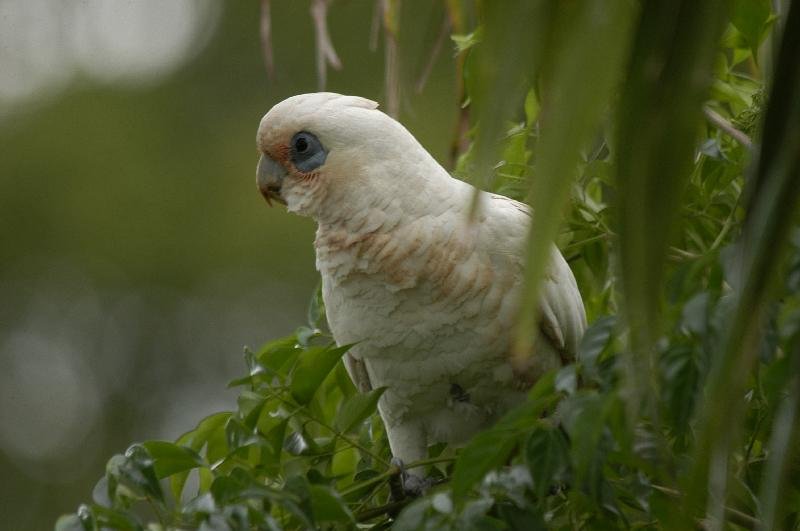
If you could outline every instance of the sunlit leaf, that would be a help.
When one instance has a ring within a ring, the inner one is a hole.
[[[205,465],[204,461],[198,453],[187,447],[164,441],[149,441],[142,443],[154,460],[154,469],[158,478],[162,479],[176,473]]]
[[[301,352],[297,345],[297,339],[295,335],[291,335],[281,339],[268,342],[259,349],[255,356],[260,365],[274,373],[278,372],[285,364],[289,359]]]
[[[318,522],[347,522],[354,523],[355,521],[352,513],[336,491],[324,485],[310,485],[309,492],[310,492],[312,509],[314,515],[314,519]]]
[[[758,47],[767,28],[771,13],[769,0],[730,0],[729,3],[730,18],[732,23],[745,39],[747,46],[751,49],[753,56],[757,58],[757,53]]]
[[[61,515],[56,522],[55,527],[55,531],[91,531],[92,527],[85,527],[77,514]]]
[[[297,365],[292,372],[291,376],[290,391],[295,400],[302,405],[308,404],[316,391],[339,360],[352,345],[345,345],[340,347],[311,347],[305,350],[300,356]]]
[[[376,410],[378,401],[382,395],[386,391],[386,387],[381,387],[362,394],[355,394],[344,401],[341,406],[335,420],[335,427],[344,433],[350,432],[370,416]]]
[[[158,501],[163,501],[163,493],[154,468],[154,460],[145,447],[139,444],[134,444],[127,449],[123,458],[112,459],[107,466],[108,473],[135,490],[142,495],[150,497]]]

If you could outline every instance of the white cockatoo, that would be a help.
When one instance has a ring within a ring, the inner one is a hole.
[[[438,442],[461,443],[524,399],[525,392],[542,373],[573,358],[587,323],[583,305],[572,271],[554,246],[541,294],[540,336],[532,353],[521,362],[511,359],[511,331],[517,313],[524,274],[524,252],[531,219],[528,206],[498,194],[480,192],[478,216],[471,220],[469,214],[476,188],[450,176],[402,125],[377,109],[378,104],[365,98],[328,93],[313,93],[291,97],[275,105],[261,120],[256,139],[261,155],[257,170],[257,184],[266,199],[284,203],[289,211],[315,219],[318,225],[314,244],[328,323],[337,344],[354,344],[343,361],[358,390],[387,387],[378,404],[393,456],[406,464],[427,457],[427,445]]]

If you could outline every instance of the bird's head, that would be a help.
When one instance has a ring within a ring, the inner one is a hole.
[[[375,205],[379,199],[390,198],[415,186],[415,175],[425,173],[426,164],[438,165],[403,126],[377,109],[378,104],[368,99],[331,93],[312,93],[291,97],[275,105],[262,119],[257,134],[257,144],[261,155],[257,170],[257,185],[267,201],[275,200],[285,204],[289,211],[323,220]]]

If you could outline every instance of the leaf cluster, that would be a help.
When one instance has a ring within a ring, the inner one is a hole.
[[[157,440],[135,445],[111,460],[89,503],[59,520],[58,529],[337,529],[462,530],[670,528],[800,529],[800,455],[797,451],[800,384],[800,236],[795,209],[800,194],[799,67],[800,8],[795,3],[784,19],[782,40],[772,33],[776,16],[762,0],[659,2],[521,2],[479,4],[474,31],[453,36],[463,74],[464,105],[472,124],[469,147],[455,168],[460,176],[487,175],[478,184],[532,204],[534,216],[526,294],[535,298],[545,247],[555,240],[576,274],[591,322],[573,363],[540,377],[523,402],[461,449],[432,446],[427,460],[406,466],[423,468],[437,485],[415,501],[398,494],[399,469],[391,464],[385,433],[376,410],[383,388],[358,395],[339,361],[349,346],[336,347],[325,332],[320,294],[312,298],[308,325],[245,356],[248,373],[231,384],[241,388],[237,410],[210,415],[174,443]],[[472,16],[457,2],[447,2],[449,13],[462,24]],[[765,82],[764,48],[772,48],[773,78]],[[522,346],[535,326],[522,327],[517,341]],[[521,323],[536,317],[532,308]],[[519,54],[504,53],[516,44]]]

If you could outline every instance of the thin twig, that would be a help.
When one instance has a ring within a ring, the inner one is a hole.
[[[327,18],[328,10],[331,0],[312,0],[310,7],[311,17],[314,23],[316,42],[316,62],[319,90],[324,90],[327,79],[327,67],[328,65],[337,70],[341,69],[342,65],[340,60],[333,46],[330,36],[327,23]]]
[[[385,514],[390,515],[396,512],[416,499],[412,497],[406,497],[406,498],[388,503],[371,509],[365,510],[356,514],[355,518],[357,522],[364,522]],[[436,482],[437,486],[447,482],[447,478]]]
[[[712,109],[708,107],[703,107],[703,113],[710,123],[728,135],[749,150],[752,149],[752,141],[748,135],[733,126],[733,124],[717,113]]]
[[[428,60],[419,77],[415,85],[415,89],[417,93],[421,93],[425,86],[432,70],[441,51],[442,47],[450,32],[452,26],[451,25],[450,17],[445,12],[439,33],[432,47]]]
[[[378,484],[392,477],[400,474],[399,467],[392,465],[387,470],[380,474],[357,484],[351,486],[339,493],[345,497],[348,495],[373,485]],[[428,459],[420,460],[404,466],[405,470],[427,466],[440,463],[451,462],[456,459],[453,457],[438,457]]]
[[[696,259],[702,257],[702,255],[673,246],[669,246],[669,250],[674,253],[674,257],[679,261],[683,259]]]
[[[739,195],[729,214],[725,220],[723,226],[715,239],[712,243],[709,249],[711,251],[716,250],[717,248],[722,242],[724,238],[733,226],[733,220],[740,201],[741,195]]]
[[[263,59],[269,81],[274,81],[275,74],[273,52],[271,37],[271,0],[261,0],[260,25],[260,36]]]
[[[410,503],[413,499],[408,498],[392,502],[391,502],[381,506],[366,510],[355,515],[356,522],[364,522],[385,514],[391,513],[403,508]]]
[[[579,247],[592,242],[603,239],[609,239],[610,235],[605,233],[601,233],[576,242],[573,242],[564,247],[563,252],[566,253],[574,248]]]
[[[325,422],[318,419],[309,414],[304,406],[297,407],[292,414],[301,413],[310,421],[315,422],[352,446],[360,450],[385,466],[390,464],[385,460],[348,436],[340,432]],[[276,393],[273,393],[268,390],[265,390],[269,395],[290,406],[295,407],[293,403]]]

